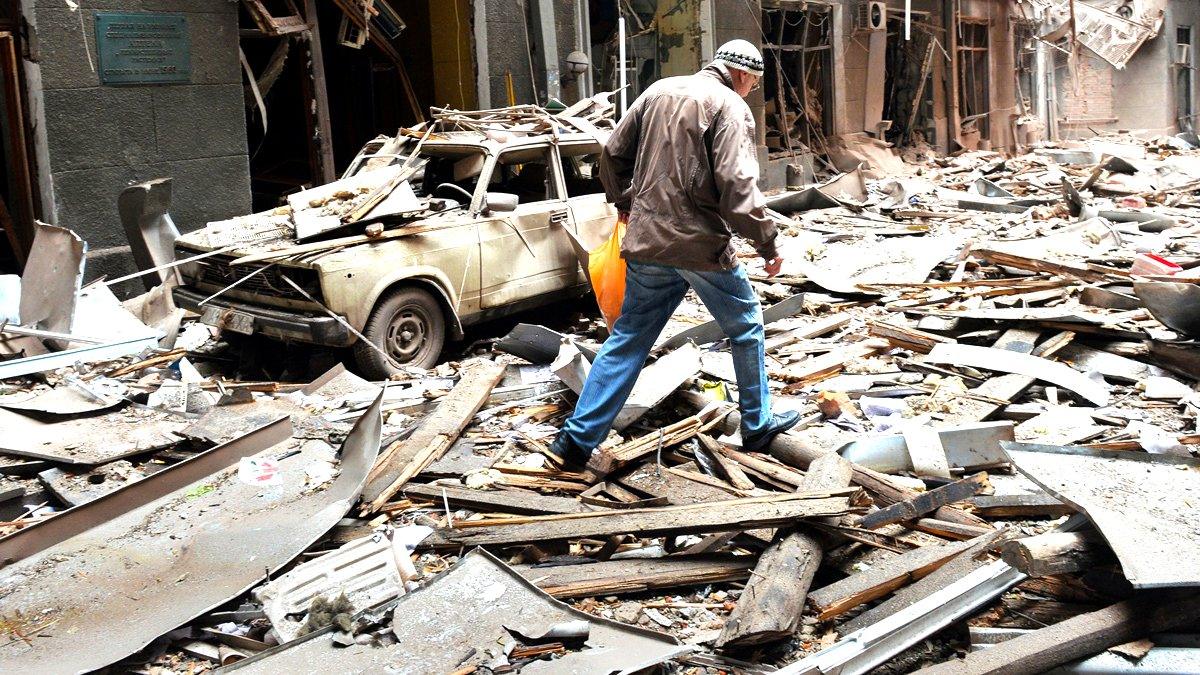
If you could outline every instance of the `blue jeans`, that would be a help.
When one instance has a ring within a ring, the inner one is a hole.
[[[730,340],[739,396],[743,436],[765,430],[771,419],[769,394],[765,369],[764,331],[762,313],[757,297],[742,267],[726,271],[699,271],[628,261],[622,313],[595,359],[574,411],[561,432],[579,448],[591,451],[606,438],[614,420],[626,401],[654,344],[669,319],[681,302],[689,286],[693,288]]]

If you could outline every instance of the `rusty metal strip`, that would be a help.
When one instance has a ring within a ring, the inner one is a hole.
[[[241,458],[255,454],[290,437],[292,430],[289,418],[284,417],[241,437],[174,465],[147,478],[124,486],[100,498],[69,510],[0,539],[0,569],[46,549],[105,522],[166,495],[229,466]]]

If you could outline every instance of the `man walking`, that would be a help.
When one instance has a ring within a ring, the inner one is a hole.
[[[621,315],[597,356],[574,411],[550,448],[567,466],[580,467],[606,437],[664,326],[691,286],[730,339],[738,390],[743,448],[753,452],[765,448],[774,436],[796,425],[800,416],[794,412],[772,416],[765,368],[764,331],[761,307],[743,268],[737,263],[730,240],[733,232],[753,241],[770,277],[779,272],[782,262],[775,248],[776,227],[765,215],[765,199],[757,186],[758,166],[753,142],[754,120],[744,98],[756,88],[763,73],[763,60],[757,49],[745,40],[734,40],[720,47],[713,62],[695,75],[667,78],[654,83],[634,102],[609,139],[601,156],[601,178],[609,199],[627,219],[628,225],[621,252],[627,263],[626,286]]]

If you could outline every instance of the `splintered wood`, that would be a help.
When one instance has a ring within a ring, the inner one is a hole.
[[[480,409],[504,373],[503,365],[488,361],[481,361],[464,369],[462,378],[451,393],[440,401],[437,408],[408,439],[397,442],[384,450],[367,478],[367,484],[362,494],[365,505],[362,510],[363,515],[377,511],[411,479],[447,451]]]

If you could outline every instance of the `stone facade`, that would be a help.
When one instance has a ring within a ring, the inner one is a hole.
[[[182,231],[193,229],[211,221],[251,211],[245,116],[239,56],[238,4],[230,0],[97,0],[74,12],[62,0],[24,0],[23,12],[31,31],[31,58],[25,62],[27,96],[36,157],[38,190],[44,219],[77,231],[89,244],[87,277],[118,276],[134,270],[117,209],[117,197],[128,184],[161,177],[174,178],[173,218]],[[94,16],[97,11],[182,13],[186,17],[191,47],[192,79],[184,85],[102,86],[98,76]]]

